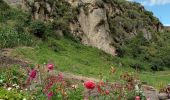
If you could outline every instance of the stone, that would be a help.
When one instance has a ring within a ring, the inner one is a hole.
[[[77,34],[77,32],[75,32],[78,37],[81,37],[81,42],[86,45],[90,46],[97,47],[97,48],[102,50],[109,54],[114,55],[116,55],[116,50],[111,44],[113,43],[113,39],[111,38],[109,26],[107,21],[107,17],[106,10],[107,9],[99,7],[95,5],[97,1],[95,0],[81,0],[81,3],[86,4],[87,4],[87,7],[85,11],[81,6],[80,10],[80,14],[78,16],[78,22],[74,24],[79,24],[79,28],[76,29],[75,25],[71,24],[70,26],[72,31],[81,29],[82,32],[79,33],[81,34]],[[75,1],[77,2],[76,4],[80,4],[80,2],[79,0]],[[72,5],[75,5],[75,3],[70,1]]]
[[[168,98],[168,94],[164,93],[159,93],[158,96],[160,100],[167,100]]]
[[[145,94],[146,98],[150,98],[150,100],[159,100],[157,91],[156,90],[154,87],[146,85],[142,85],[142,89],[144,93],[144,96]]]
[[[150,100],[159,100],[158,95],[157,97],[157,92],[155,91],[151,91],[147,90],[149,91],[144,91],[144,96],[145,94],[146,98],[150,98]]]

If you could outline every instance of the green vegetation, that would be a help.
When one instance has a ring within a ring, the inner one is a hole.
[[[10,90],[10,91],[3,88],[0,88],[0,99],[11,100],[19,100],[17,99],[22,100],[25,98],[26,99],[30,99],[30,95],[29,95],[26,93],[21,92],[16,90]]]
[[[34,20],[31,18],[31,14],[24,12],[18,9],[9,7],[6,3],[0,0],[0,50],[6,48],[12,48],[9,53],[10,57],[13,58],[17,57],[22,59],[24,61],[28,61],[31,65],[42,64],[50,62],[54,63],[57,71],[61,71],[67,73],[71,73],[77,75],[89,77],[93,77],[99,79],[108,80],[112,82],[119,80],[123,83],[126,82],[119,79],[121,75],[127,72],[139,79],[142,83],[146,83],[155,87],[161,89],[165,86],[170,82],[169,74],[170,64],[170,44],[170,33],[160,33],[158,28],[161,24],[158,19],[154,17],[152,13],[145,10],[140,4],[136,3],[125,2],[124,0],[105,0],[96,2],[96,5],[100,7],[104,7],[103,2],[109,3],[116,7],[116,13],[112,15],[108,15],[110,29],[114,40],[113,46],[117,48],[118,55],[114,57],[101,51],[96,48],[85,46],[80,43],[70,34],[69,26],[69,22],[77,20],[76,16],[79,12],[79,7],[84,7],[84,11],[88,13],[87,5],[81,5],[77,8],[73,8],[67,3],[62,0],[58,0],[56,4],[54,0],[49,0],[48,2],[50,5],[55,7],[53,12],[48,15],[49,18],[53,18],[55,20],[51,21]],[[29,93],[31,91],[24,90],[26,85],[26,81],[28,77],[26,67],[22,67],[13,65],[4,68],[0,66],[0,73],[2,73],[0,76],[0,99],[7,99],[12,100],[17,99],[37,99],[42,100],[47,98],[45,94],[41,91],[43,86],[36,87],[38,91]],[[72,88],[68,88],[64,86],[64,88],[68,94],[67,94],[70,99],[82,99],[84,95],[82,95],[83,88],[81,87],[76,90],[72,90]],[[52,99],[61,99],[63,94],[60,90],[61,93],[57,93]],[[128,93],[129,98],[134,98],[135,93]],[[114,68],[116,70],[112,76],[111,72],[111,68]],[[34,97],[30,98],[30,95]],[[16,84],[16,86],[12,85]],[[54,92],[56,88],[55,86]]]
[[[67,2],[60,1],[56,5],[55,12],[52,12],[52,16],[54,17],[54,21],[50,22],[44,22],[40,20],[32,20],[30,14],[24,12],[17,9],[11,8],[5,3],[1,0],[0,12],[2,16],[0,16],[0,48],[7,48],[21,46],[33,46],[33,49],[25,48],[16,48],[16,54],[29,59],[34,63],[43,63],[53,59],[56,64],[59,64],[59,70],[66,71],[78,74],[97,77],[101,73],[106,73],[105,77],[106,76],[110,76],[108,72],[111,66],[117,66],[117,74],[111,79],[116,79],[124,70],[132,72],[137,69],[141,71],[153,71],[166,70],[170,67],[169,60],[169,52],[170,48],[168,44],[169,42],[169,33],[157,33],[150,29],[148,25],[151,24],[157,25],[160,22],[153,16],[151,12],[145,11],[140,4],[136,3],[131,3],[122,1],[112,0],[112,4],[120,10],[120,14],[116,15],[109,19],[111,32],[113,33],[113,38],[115,39],[115,43],[112,44],[117,47],[118,56],[112,57],[101,51],[94,48],[83,46],[73,38],[69,32],[68,23],[74,19],[76,19],[75,15],[79,12],[77,8],[71,8],[70,10],[70,6]],[[144,28],[146,26],[145,28],[154,33],[155,34],[151,34],[152,38],[151,40],[147,39],[144,35],[145,33],[141,32],[140,28]],[[130,38],[128,37],[127,33],[135,31],[133,29],[137,30],[138,34],[134,37]],[[101,1],[96,4],[102,6]],[[104,2],[108,3],[111,0],[105,0]],[[49,1],[49,4],[53,4],[54,1]],[[64,37],[61,35],[63,33]],[[118,24],[121,22],[121,25]]]
[[[170,34],[168,33],[160,33],[159,36],[159,38],[155,38],[154,42],[152,42],[148,40],[143,37],[143,34],[139,34],[135,37],[130,39],[125,42],[125,45],[122,45],[122,47],[118,49],[119,58],[120,57],[122,58],[127,57],[133,59],[135,59],[139,62],[135,62],[137,63],[130,65],[133,67],[139,67],[139,69],[147,70],[158,71],[167,70],[169,67],[170,66],[168,60],[169,62],[169,56],[170,54],[169,49],[170,51],[169,39],[166,37],[169,37]],[[142,65],[141,61],[144,62]]]
[[[36,40],[45,40],[49,37],[57,38],[58,39],[62,37],[63,36],[73,40],[75,40],[70,33],[68,25],[68,23],[72,20],[76,18],[75,16],[77,15],[76,8],[71,8],[69,4],[63,1],[57,1],[60,3],[55,3],[55,1],[48,1],[50,5],[56,7],[52,9],[55,9],[49,16],[55,20],[51,22],[52,21],[45,22],[41,20],[35,20],[31,19],[31,15],[30,13],[26,13],[16,8],[12,8],[7,5],[3,0],[1,0],[0,3],[0,48],[9,48],[19,46],[30,46],[35,45],[37,41]],[[55,6],[53,5],[54,3],[55,5]]]
[[[39,63],[41,64],[49,62],[53,62],[56,66],[57,70],[72,73],[79,75],[85,76],[89,76],[99,78],[100,78],[101,73],[104,77],[104,79],[110,79],[113,81],[119,79],[119,77],[122,73],[127,72],[135,73],[135,68],[131,68],[132,64],[142,64],[146,69],[148,63],[141,62],[132,58],[128,57],[118,58],[120,57],[113,57],[109,55],[108,55],[101,51],[95,48],[89,47],[84,46],[78,43],[66,39],[58,40],[50,39],[48,43],[43,44],[41,43],[35,48],[16,48],[11,54],[14,56],[18,55],[23,59],[33,62],[35,64]],[[156,86],[160,83],[157,82],[161,82],[165,84],[166,84],[170,81],[169,79],[169,75],[167,75],[168,71],[164,74],[164,72],[155,72],[145,71],[139,70],[138,74],[141,80],[148,83],[149,84]],[[111,72],[109,74],[111,66],[115,66],[116,70],[116,73],[112,76],[110,76]],[[51,45],[54,44],[56,45]]]
[[[116,47],[122,46],[126,40],[140,33],[148,34],[153,35],[153,36],[157,34],[155,32],[159,31],[159,26],[161,26],[161,24],[159,20],[155,17],[154,17],[152,12],[146,11],[144,7],[140,4],[135,2],[128,2],[124,0],[108,0],[104,1],[107,2],[111,3],[116,10],[115,14],[108,16],[109,20],[109,22],[108,20],[110,28],[114,41],[115,41],[114,46],[118,46]],[[148,37],[144,37],[149,40],[150,38]],[[144,31],[145,30],[147,31]]]
[[[24,46],[22,45],[30,46],[34,44],[33,41],[34,41],[33,37],[30,33],[26,31],[26,27],[27,27],[30,21],[30,19],[29,14],[25,13],[24,12],[17,9],[8,8],[10,7],[5,3],[2,1],[0,1],[1,2],[0,5],[0,48],[5,48],[19,46]]]
[[[27,78],[25,69],[22,68],[17,66],[10,66],[5,68],[1,67],[0,68],[0,74],[1,72],[0,77],[0,99],[15,100],[17,99],[22,100],[25,98],[26,99],[31,99],[32,97],[30,95],[29,91],[24,91],[26,90],[20,91],[22,87],[25,82],[26,78]]]

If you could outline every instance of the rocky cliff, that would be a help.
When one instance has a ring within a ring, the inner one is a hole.
[[[145,10],[143,6],[138,3],[128,2],[124,0],[64,0],[47,0],[49,1],[43,0],[38,0],[40,1],[32,0],[15,0],[15,2],[11,2],[14,0],[7,0],[13,4],[20,3],[22,6],[22,8],[28,11],[32,14],[33,19],[39,19],[45,21],[55,22],[60,20],[62,22],[59,24],[63,24],[63,22],[67,25],[70,32],[74,37],[80,40],[83,44],[91,46],[96,47],[112,55],[116,55],[116,48],[122,45],[124,45],[124,42],[128,39],[135,36],[140,33],[142,33],[145,38],[149,40],[152,39],[153,35],[157,32],[161,31],[162,27],[162,25],[157,18],[155,18],[151,12]],[[60,28],[56,30],[62,30],[62,28]],[[74,16],[71,19],[70,16]],[[58,25],[61,26],[63,25]]]

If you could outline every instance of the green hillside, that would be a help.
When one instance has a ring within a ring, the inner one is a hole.
[[[42,84],[37,86],[34,92],[31,91],[31,87],[26,87],[30,73],[27,72],[26,68],[35,68],[38,63],[41,67],[45,64],[52,63],[55,65],[55,71],[60,71],[64,73],[70,73],[74,75],[88,77],[92,77],[96,79],[103,79],[106,83],[108,79],[112,83],[120,81],[121,85],[129,81],[122,80],[120,76],[125,73],[128,73],[133,76],[142,83],[153,86],[158,89],[161,89],[170,82],[169,74],[170,72],[170,33],[163,31],[158,27],[162,27],[162,25],[157,18],[153,16],[152,12],[146,11],[139,3],[133,3],[123,0],[102,0],[102,3],[110,3],[118,13],[108,15],[108,22],[114,42],[112,44],[116,49],[117,56],[110,55],[99,49],[81,44],[80,37],[76,37],[72,35],[69,26],[69,22],[77,20],[76,16],[79,12],[80,8],[73,8],[67,3],[61,0],[57,0],[56,8],[50,15],[54,17],[53,21],[35,20],[30,12],[26,12],[17,8],[12,8],[2,0],[0,0],[0,57],[8,57],[11,59],[18,59],[29,64],[25,67],[20,67],[15,64],[0,64],[0,72],[2,73],[0,76],[0,100],[2,95],[5,99],[13,98],[18,97],[22,99],[25,97],[31,100],[28,94],[35,97],[34,100],[37,96],[38,100],[43,100],[47,99],[46,95],[43,91]],[[80,100],[85,95],[81,87],[75,92],[69,92],[70,87],[64,90],[68,93],[68,97],[71,96],[81,95],[78,99],[70,98],[76,100]],[[13,83],[18,84],[22,84],[21,86],[24,93],[20,92],[16,93],[15,89],[9,92],[8,89]],[[62,93],[56,94],[59,100],[63,100],[63,89]],[[146,33],[150,33],[152,38],[145,37]],[[72,79],[69,79],[67,85],[71,85]],[[115,69],[114,75],[111,72],[111,68]],[[97,5],[102,7],[103,4],[100,5],[101,1]],[[82,5],[86,10],[86,5]],[[4,53],[5,49],[8,53]],[[24,90],[28,88],[30,91]],[[6,95],[2,94],[6,91]],[[148,32],[143,32],[143,29]],[[130,33],[136,34],[134,36]],[[36,85],[39,82],[35,82]],[[116,97],[118,94],[116,91]],[[13,93],[17,95],[12,95]],[[60,85],[65,83],[61,83]]]

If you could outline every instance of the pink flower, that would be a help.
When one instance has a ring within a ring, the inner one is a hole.
[[[88,89],[94,89],[95,87],[95,83],[92,81],[86,81],[84,84],[84,86]]]
[[[50,82],[50,83],[46,85],[43,91],[46,93],[53,85],[53,82]]]
[[[63,76],[62,73],[59,73],[58,76],[58,80],[61,81],[63,80]]]
[[[36,77],[37,71],[34,69],[30,71],[29,76],[30,79],[34,79]]]
[[[140,96],[136,96],[135,100],[140,100]]]
[[[147,98],[147,100],[152,100],[149,98]]]
[[[53,70],[54,69],[54,65],[53,64],[49,64],[48,65],[47,64],[48,70]]]
[[[106,90],[105,93],[107,95],[109,95],[110,91],[109,93],[109,90]]]
[[[51,100],[51,97],[54,95],[53,92],[50,92],[47,94],[48,100]]]

